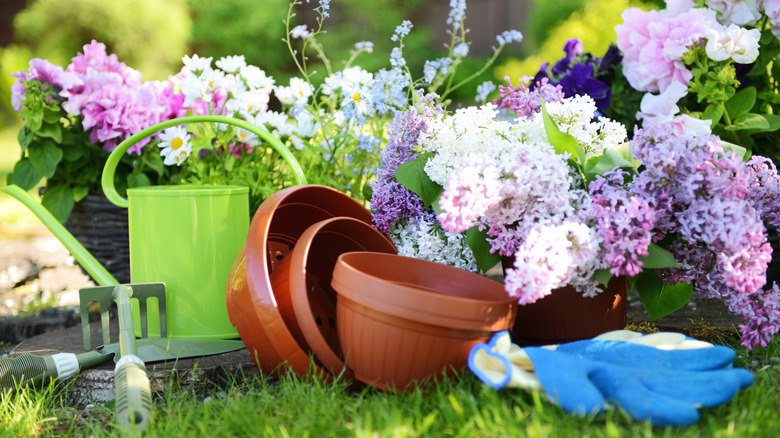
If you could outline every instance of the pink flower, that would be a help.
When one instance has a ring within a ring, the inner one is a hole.
[[[774,36],[780,39],[780,0],[764,0],[763,3],[764,11],[768,18],[772,26],[771,30]]]
[[[132,87],[141,84],[141,73],[127,66],[122,62],[120,62],[115,54],[107,55],[106,50],[106,46],[102,43],[93,40],[90,44],[83,46],[83,53],[78,53],[72,60],[71,64],[67,67],[67,71],[71,71],[79,73],[87,73],[90,69],[98,71],[118,73],[121,76],[125,85]]]
[[[721,24],[735,24],[740,26],[753,25],[762,17],[758,7],[759,0],[706,0],[705,5],[722,13],[716,17]]]
[[[720,29],[713,10],[696,8],[677,14],[672,14],[667,11],[643,11],[637,8],[627,8],[622,15],[624,23],[615,27],[617,35],[617,44],[623,55],[624,73],[631,86],[637,90],[654,92],[663,91],[674,81],[687,84],[693,76],[682,61],[682,56],[694,45],[702,41],[709,29]],[[675,5],[677,9],[684,10],[686,4]]]
[[[9,75],[17,79],[14,83],[11,88],[12,95],[11,99],[14,110],[18,112],[22,112],[22,103],[26,89],[23,82],[33,80],[48,83],[59,89],[54,92],[81,85],[82,81],[77,75],[69,72],[65,72],[62,67],[53,64],[46,60],[35,58],[29,62],[29,72],[22,70]]]

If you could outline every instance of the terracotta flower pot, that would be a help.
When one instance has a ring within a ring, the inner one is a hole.
[[[518,306],[517,316],[511,332],[513,342],[521,346],[555,344],[590,338],[606,332],[625,328],[627,313],[627,279],[623,277],[613,277],[605,291],[592,298],[585,297],[570,286],[553,290],[551,294],[531,304]],[[512,259],[506,259],[502,262],[505,270],[513,265]]]
[[[354,252],[340,255],[333,272],[332,286],[338,294],[337,303],[337,330],[348,368],[352,370],[356,380],[388,391],[402,391],[414,383],[430,377],[434,378],[465,366],[470,349],[477,343],[487,341],[494,332],[512,327],[517,306],[514,298],[508,296],[501,283],[468,271],[437,263],[390,254]]]
[[[271,282],[280,313],[296,341],[305,351],[313,353],[317,363],[333,375],[343,373],[350,380],[351,374],[346,368],[337,332],[336,293],[331,286],[331,280],[337,259],[342,253],[358,251],[373,251],[394,254],[398,251],[392,242],[384,235],[371,226],[357,219],[346,217],[336,217],[319,222],[308,228],[300,237],[294,247],[271,274]]]
[[[282,190],[271,195],[264,201],[256,212],[251,222],[246,243],[237,256],[231,269],[226,290],[226,298],[229,318],[247,347],[253,360],[265,374],[277,375],[285,366],[302,375],[307,373],[310,363],[307,351],[299,345],[283,318],[270,280],[270,276],[307,228],[316,223],[330,218],[342,216],[355,218],[367,224],[371,222],[371,214],[355,200],[335,189],[318,185],[299,185]]]

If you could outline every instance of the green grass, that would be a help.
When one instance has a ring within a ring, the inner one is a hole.
[[[263,377],[235,377],[221,386],[186,388],[175,382],[166,382],[155,400],[155,419],[146,436],[154,437],[189,436],[218,436],[316,437],[320,436],[393,437],[487,437],[516,436],[539,437],[667,437],[773,437],[780,428],[777,408],[780,404],[780,371],[777,366],[778,344],[777,340],[768,348],[747,352],[738,348],[737,365],[749,367],[756,375],[755,383],[738,394],[731,402],[716,408],[701,410],[701,419],[696,425],[685,427],[654,427],[647,423],[633,420],[617,409],[596,417],[581,418],[569,415],[545,400],[540,393],[509,389],[497,391],[488,388],[466,371],[452,379],[425,386],[407,394],[389,394],[370,388],[355,392],[344,382],[327,383],[317,378],[286,375],[278,379]],[[62,406],[67,389],[49,388],[6,395],[0,405],[0,436],[126,436],[115,425],[110,406],[94,409],[85,417]]]

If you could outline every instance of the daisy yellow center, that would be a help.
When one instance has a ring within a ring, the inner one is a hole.
[[[171,148],[175,150],[178,150],[183,144],[183,140],[180,138],[178,137],[171,141]]]
[[[360,93],[355,93],[352,98],[353,100],[357,102],[361,102],[362,100],[362,95],[361,97]]]

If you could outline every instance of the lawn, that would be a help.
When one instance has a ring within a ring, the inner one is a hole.
[[[736,365],[750,368],[756,375],[756,382],[724,406],[701,410],[701,419],[696,425],[685,427],[654,427],[647,423],[633,420],[617,409],[598,417],[580,418],[565,413],[539,393],[510,389],[495,391],[483,385],[466,370],[449,380],[426,385],[406,394],[389,394],[370,388],[354,391],[343,381],[327,383],[318,378],[287,375],[277,379],[256,375],[252,377],[233,376],[230,381],[193,387],[184,387],[175,382],[160,382],[163,388],[155,394],[154,421],[145,436],[255,436],[288,437],[330,436],[385,437],[447,436],[470,437],[517,436],[540,437],[629,437],[669,436],[678,437],[775,436],[780,424],[776,411],[780,403],[780,370],[777,366],[778,342],[766,348],[747,352],[739,347]],[[112,406],[98,406],[86,412],[63,407],[68,385],[51,385],[41,389],[21,391],[6,395],[0,403],[0,418],[5,419],[0,429],[6,436],[123,436],[113,421]]]

